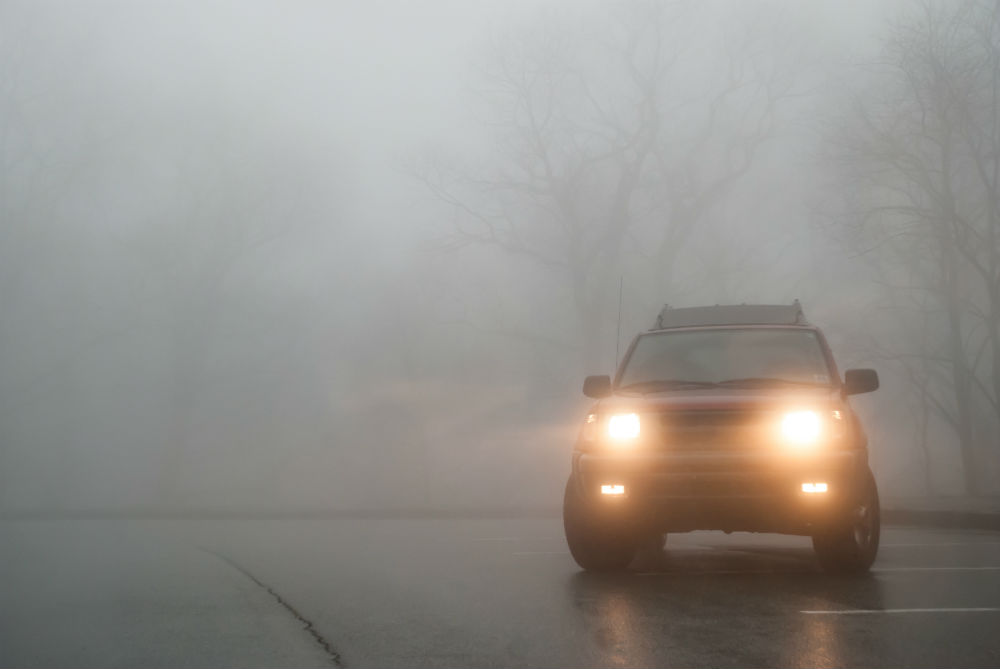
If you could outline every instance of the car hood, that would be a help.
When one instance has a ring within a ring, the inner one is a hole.
[[[755,388],[722,388],[669,390],[643,394],[635,393],[617,393],[601,400],[594,406],[600,412],[624,411],[639,412],[652,412],[698,410],[777,410],[797,406],[826,406],[843,404],[839,389],[831,387],[806,387]]]

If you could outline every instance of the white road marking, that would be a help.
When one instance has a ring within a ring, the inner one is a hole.
[[[790,574],[808,572],[804,569],[742,569],[740,570],[706,570],[692,571],[682,570],[658,572],[638,572],[636,576],[662,576],[685,575],[712,575],[735,574]],[[950,571],[1000,571],[1000,566],[987,566],[983,567],[906,567],[884,568],[874,568],[870,571],[879,573],[898,572]]]
[[[898,609],[872,609],[850,610],[803,610],[799,613],[813,615],[850,615],[883,614],[922,613],[944,613],[967,612],[1000,612],[1000,608],[996,607],[975,607],[971,608],[920,608]]]
[[[968,567],[900,567],[874,568],[870,571],[877,572],[899,572],[922,571],[1000,571],[1000,566],[970,566]]]
[[[525,551],[523,552],[515,552],[512,554],[518,556],[539,555],[570,555],[569,551]]]
[[[880,547],[962,547],[985,546],[1000,546],[1000,542],[974,542],[970,543],[886,543],[880,544]]]
[[[476,538],[468,540],[474,542],[490,542],[513,541],[517,541],[521,540],[520,537],[490,537],[486,538]]]

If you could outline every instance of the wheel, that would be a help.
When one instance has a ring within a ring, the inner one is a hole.
[[[880,534],[880,510],[878,493],[875,481],[869,470],[865,476],[844,520],[828,530],[812,536],[813,546],[822,567],[828,572],[843,573],[859,573],[866,572],[874,562],[878,549]]]
[[[637,542],[634,532],[622,518],[600,512],[608,510],[590,502],[581,495],[576,480],[571,476],[566,484],[563,508],[564,529],[570,552],[577,564],[584,569],[594,571],[613,571],[625,569],[635,556]]]

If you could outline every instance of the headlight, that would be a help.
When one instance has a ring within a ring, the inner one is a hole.
[[[814,411],[794,411],[784,415],[781,422],[781,433],[786,442],[796,445],[809,445],[815,443],[820,438],[822,431],[822,422],[819,414]]]
[[[612,439],[619,440],[625,440],[634,439],[638,437],[640,433],[640,422],[639,417],[636,413],[611,415],[608,422],[608,434]]]

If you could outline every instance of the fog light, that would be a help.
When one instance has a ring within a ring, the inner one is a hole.
[[[625,485],[615,484],[613,485],[601,485],[601,493],[604,495],[624,495],[625,491]]]
[[[803,493],[826,493],[828,490],[828,485],[824,482],[811,482],[807,483],[802,483],[801,488]]]

